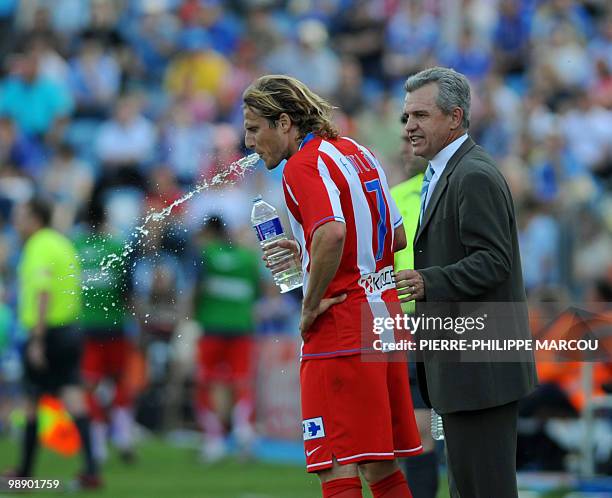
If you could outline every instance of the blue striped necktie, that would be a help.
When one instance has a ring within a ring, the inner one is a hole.
[[[419,223],[421,223],[422,219],[425,209],[425,203],[427,199],[427,195],[430,184],[434,174],[434,171],[431,163],[429,163],[425,173],[422,185],[420,197],[421,208],[420,210]]]

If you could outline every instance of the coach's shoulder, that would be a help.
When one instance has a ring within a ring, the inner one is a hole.
[[[483,149],[476,144],[460,161],[460,167],[457,168],[457,179],[462,180],[466,178],[473,180],[492,181],[496,183],[506,183],[504,178],[501,172],[497,166],[493,158]]]

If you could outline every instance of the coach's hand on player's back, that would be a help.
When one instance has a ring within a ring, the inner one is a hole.
[[[274,274],[287,269],[294,265],[301,266],[300,251],[298,243],[294,240],[281,240],[272,243],[264,248],[262,259],[265,263],[266,267]]]
[[[347,295],[346,293],[330,298],[326,298],[322,299],[317,307],[313,309],[303,306],[302,311],[299,329],[303,340],[306,341],[308,331],[318,316],[325,312],[332,306],[342,302],[346,299]]]
[[[419,272],[414,270],[401,270],[396,272],[396,288],[399,296],[402,303],[414,300],[423,300],[425,297],[425,291],[423,278]]]

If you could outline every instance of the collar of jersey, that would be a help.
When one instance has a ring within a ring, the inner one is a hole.
[[[315,136],[314,132],[309,132],[304,138],[298,147],[298,150],[300,150],[310,141],[315,138]]]

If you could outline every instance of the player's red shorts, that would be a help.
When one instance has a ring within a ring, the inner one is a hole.
[[[113,377],[117,378],[122,377],[127,368],[135,347],[131,341],[123,336],[110,339],[101,339],[87,338],[85,341],[84,350],[81,365],[82,374],[87,381],[96,383],[106,377]]]
[[[333,457],[341,464],[392,459],[420,454],[422,448],[411,399],[407,364],[403,361],[366,362],[358,355],[317,360],[306,360],[301,363],[301,392],[304,444],[308,472],[315,472],[332,467]]]
[[[232,383],[251,379],[252,374],[254,343],[252,337],[248,336],[229,337],[213,336],[200,337],[198,348],[198,369],[197,376],[200,381],[212,381]]]

